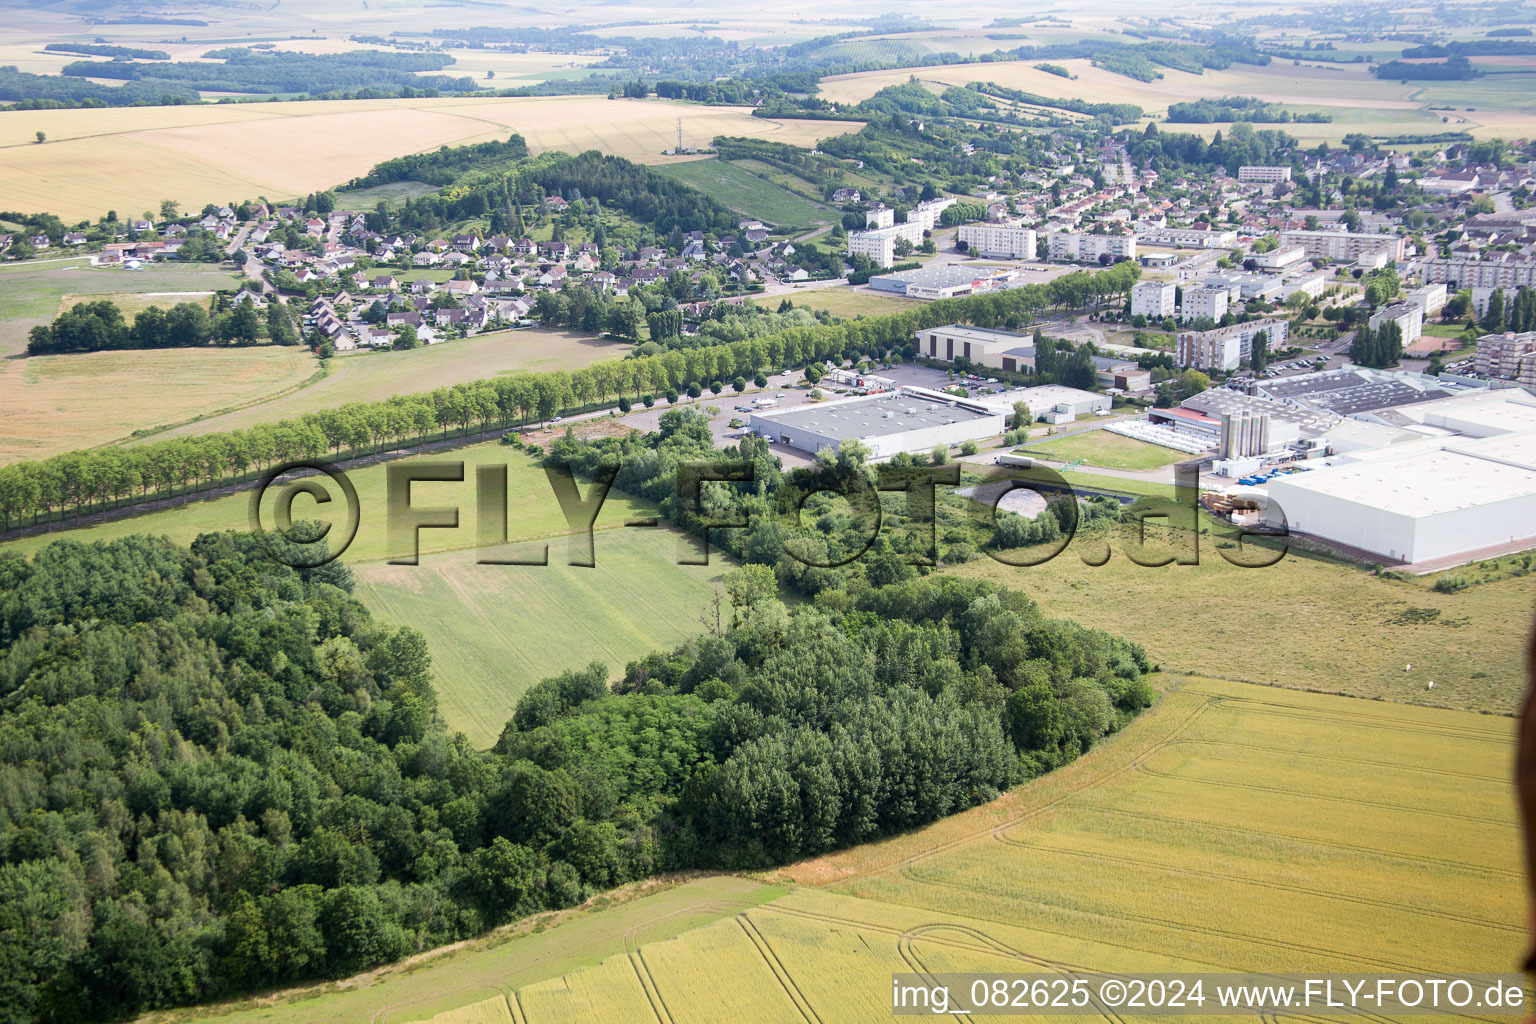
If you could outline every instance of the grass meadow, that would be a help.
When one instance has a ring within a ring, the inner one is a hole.
[[[1058,437],[1042,437],[1031,440],[1019,450],[1048,459],[1064,462],[1082,460],[1087,465],[1123,470],[1147,470],[1159,468],[1188,458],[1187,454],[1099,429],[1078,432]]]
[[[495,992],[449,985],[515,944],[528,960],[553,961],[601,917],[579,918],[538,935],[460,953],[417,969],[417,990],[434,1002],[376,1010],[380,1024],[423,1019],[439,1024],[636,1020],[808,1020],[836,1024],[889,1016],[889,974],[908,971],[1025,973],[1224,971],[1421,972],[1508,969],[1523,951],[1519,833],[1506,781],[1514,728],[1511,719],[1164,675],[1158,705],[1076,762],[982,806],[900,837],[804,862],[760,876],[788,893],[746,903],[666,936],[628,935],[630,903],[614,911],[605,931],[627,940],[588,965],[524,983],[509,974]],[[370,995],[371,987],[272,1006],[267,1021],[305,1022],[384,1002]]]
[[[780,227],[812,227],[837,221],[839,214],[825,205],[811,201],[730,162],[712,158],[664,165],[660,171],[715,198],[733,210]]]
[[[728,563],[716,552],[709,567],[677,564],[682,537],[672,530],[615,527],[605,507],[604,528],[594,535],[594,568],[569,566],[566,540],[548,541],[548,566],[479,565],[474,551],[424,557],[419,567],[371,563],[357,567],[357,596],[378,618],[422,630],[433,654],[440,711],[451,728],[465,732],[478,748],[493,745],[522,692],[541,679],[595,660],[605,662],[613,679],[622,675],[626,662],[676,644],[703,631],[699,618]],[[511,557],[538,558],[546,542],[516,545]]]
[[[812,288],[790,293],[786,296],[798,307],[825,311],[839,317],[879,316],[902,311],[911,308],[921,301],[844,285],[826,288]]]

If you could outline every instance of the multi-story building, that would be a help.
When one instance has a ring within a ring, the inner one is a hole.
[[[1206,317],[1218,322],[1229,310],[1229,288],[1190,287],[1183,291],[1182,320],[1193,320]]]
[[[1416,342],[1422,336],[1423,312],[1418,305],[1408,302],[1397,302],[1383,307],[1371,316],[1368,322],[1371,328],[1378,331],[1386,324],[1394,324],[1401,330],[1402,343],[1405,348]]]
[[[1436,258],[1423,260],[1424,281],[1428,282],[1453,284],[1458,288],[1517,288],[1521,286],[1536,286],[1536,259],[1516,254],[1507,254],[1502,258],[1481,260],[1464,257],[1456,257],[1448,260]]]
[[[1404,292],[1404,300],[1419,306],[1425,319],[1438,312],[1445,306],[1448,300],[1448,289],[1444,283],[1432,283]]]
[[[1179,228],[1158,227],[1140,231],[1137,237],[1142,244],[1161,245],[1169,245],[1187,248],[1216,249],[1227,249],[1237,245],[1237,233],[1232,230],[1220,230],[1193,227]]]
[[[862,254],[868,257],[876,266],[885,267],[893,265],[896,260],[895,248],[898,240],[905,240],[914,247],[922,243],[923,229],[919,223],[909,221],[905,223],[859,232],[852,232],[848,235],[847,250],[850,255]]]
[[[957,241],[965,243],[970,253],[988,258],[1031,259],[1036,256],[1036,233],[1034,229],[1015,224],[970,224],[959,227]]]
[[[1313,299],[1319,298],[1324,292],[1326,285],[1326,275],[1321,272],[1300,275],[1287,279],[1283,282],[1280,296],[1282,301],[1289,300],[1291,296],[1299,292]]]
[[[1475,365],[1476,372],[1485,377],[1511,381],[1527,387],[1536,386],[1536,332],[1489,334],[1478,338]]]
[[[1289,325],[1286,319],[1270,318],[1242,323],[1206,331],[1183,331],[1177,337],[1176,361],[1179,365],[1204,370],[1232,370],[1251,357],[1253,339],[1261,332],[1265,334],[1265,348],[1272,352],[1284,347],[1288,337]]]
[[[1176,315],[1176,285],[1170,281],[1142,281],[1134,285],[1131,290],[1131,312],[1133,316],[1142,315],[1155,320],[1159,320]]]
[[[1288,166],[1252,165],[1244,165],[1239,167],[1238,180],[1244,182],[1272,184],[1291,180],[1293,170]]]
[[[1280,242],[1282,248],[1301,247],[1309,259],[1327,259],[1337,261],[1355,260],[1363,256],[1385,253],[1390,261],[1402,261],[1406,255],[1406,241],[1402,236],[1383,234],[1356,234],[1340,231],[1327,231],[1291,230],[1282,232]]]
[[[1252,257],[1259,268],[1270,270],[1287,270],[1300,263],[1306,259],[1306,250],[1300,246],[1282,246],[1268,252],[1256,255]]]
[[[1138,238],[1135,234],[1118,235],[1071,232],[1061,232],[1048,235],[1048,254],[1050,259],[1056,261],[1098,261],[1103,255],[1115,260],[1136,258]]]
[[[895,225],[895,209],[882,205],[866,210],[866,228],[878,229]]]

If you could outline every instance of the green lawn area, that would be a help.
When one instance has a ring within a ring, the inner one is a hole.
[[[920,305],[920,301],[848,286],[810,289],[786,296],[798,307],[826,311],[837,317],[876,316],[908,310]]]
[[[389,202],[393,207],[402,204],[404,200],[434,193],[438,191],[437,187],[416,181],[401,181],[388,183],[357,190],[346,191],[338,194],[338,198],[346,209],[371,210],[381,201]]]
[[[135,272],[120,268],[92,268],[87,257],[0,265],[0,358],[23,352],[30,327],[54,320],[65,295],[83,299],[129,293],[163,293],[158,304],[168,307],[183,301],[198,301],[197,297],[174,294],[237,288],[242,277],[231,270],[205,264],[183,263],[150,264]]]
[[[1124,470],[1150,470],[1189,458],[1185,453],[1099,429],[1080,432],[1057,438],[1045,437],[1028,442],[1021,450],[1028,453],[1063,462],[1083,460],[1085,465]]]
[[[840,217],[834,210],[796,194],[733,163],[716,159],[707,159],[657,166],[655,170],[705,192],[736,211],[782,228],[807,227],[833,223]]]
[[[606,506],[600,520],[610,525],[594,535],[594,568],[569,566],[565,541],[549,543],[549,566],[479,565],[475,550],[423,557],[420,566],[396,566],[380,562],[358,567],[358,597],[380,619],[422,630],[432,651],[440,711],[451,729],[465,732],[478,748],[495,743],[519,696],[537,681],[596,660],[606,664],[612,679],[622,676],[626,663],[659,649],[667,649],[701,632],[700,616],[729,561],[712,551],[710,567],[677,564],[683,536],[669,529],[624,528]],[[544,543],[515,545],[517,558],[537,558]]]

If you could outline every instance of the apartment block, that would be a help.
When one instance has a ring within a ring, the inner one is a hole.
[[[1281,248],[1298,247],[1303,249],[1307,258],[1315,260],[1353,261],[1363,256],[1385,253],[1389,261],[1402,261],[1406,255],[1406,241],[1402,236],[1386,234],[1356,234],[1340,231],[1323,231],[1293,230],[1282,232],[1280,240]]]
[[[1477,373],[1486,377],[1511,381],[1524,386],[1536,386],[1536,332],[1483,335],[1478,339],[1475,366]]]
[[[1104,235],[1073,232],[1061,232],[1048,235],[1049,258],[1054,261],[1098,261],[1102,255],[1114,259],[1135,259],[1137,251],[1138,236],[1134,234],[1120,235]]]
[[[970,224],[959,227],[957,240],[966,244],[970,253],[988,258],[1019,259],[1034,259],[1036,252],[1036,234],[1035,229],[1018,225],[992,224]]]
[[[1173,282],[1151,281],[1142,281],[1134,285],[1131,290],[1131,315],[1142,315],[1155,320],[1159,320],[1176,315],[1176,286]]]
[[[1373,330],[1379,330],[1388,323],[1397,325],[1402,332],[1402,343],[1405,348],[1414,343],[1422,336],[1423,312],[1418,305],[1407,302],[1398,302],[1383,307],[1370,317],[1368,323]]]
[[[1254,165],[1244,165],[1239,167],[1238,180],[1243,182],[1272,184],[1291,180],[1293,170],[1288,166]]]
[[[1218,321],[1228,312],[1230,292],[1228,288],[1191,287],[1184,290],[1183,297],[1182,319],[1191,320],[1207,317],[1214,321]]]

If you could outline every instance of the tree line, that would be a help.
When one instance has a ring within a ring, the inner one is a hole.
[[[281,345],[298,345],[300,335],[286,304],[270,301],[263,315],[249,299],[212,314],[201,303],[182,302],[167,310],[152,306],[136,315],[130,324],[114,301],[103,299],[74,305],[49,324],[36,325],[28,334],[27,354],[31,356],[113,350],[198,347],[214,344],[246,347],[266,341]]]
[[[246,430],[175,438],[128,448],[114,447],[82,451],[0,467],[0,530],[105,508],[192,493],[243,480],[275,463],[340,457],[344,447],[354,455],[424,438],[503,429],[618,399],[681,393],[765,371],[798,368],[814,363],[914,354],[917,331],[956,322],[1013,329],[1025,326],[1041,311],[1125,294],[1139,274],[1139,266],[1129,260],[1097,273],[1072,272],[1045,283],[963,298],[941,300],[895,314],[793,328],[766,336],[603,363],[579,370],[502,376],[373,403],[356,403]]]

